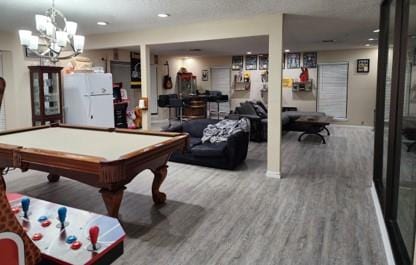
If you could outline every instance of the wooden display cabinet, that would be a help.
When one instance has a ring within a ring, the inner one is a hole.
[[[58,122],[63,122],[62,106],[63,102],[62,98],[61,75],[62,67],[44,66],[29,66],[30,74],[31,99],[32,111],[32,126],[43,125]]]

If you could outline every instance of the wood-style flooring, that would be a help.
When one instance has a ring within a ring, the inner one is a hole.
[[[227,171],[174,163],[169,163],[168,176],[161,189],[169,195],[166,205],[158,208],[153,205],[150,190],[152,175],[147,171],[139,175],[127,187],[120,211],[122,222],[127,234],[124,254],[115,264],[182,264],[200,265],[205,264],[280,264],[284,265],[297,264],[313,265],[318,264],[335,265],[386,264],[384,252],[370,192],[372,167],[373,134],[370,128],[330,126],[331,134],[326,145],[321,145],[314,136],[305,137],[301,143],[297,141],[298,133],[292,132],[283,135],[282,160],[282,180],[266,178],[266,143],[250,143],[248,157],[245,163],[235,171]],[[15,170],[6,175],[8,191],[14,191],[62,204],[104,214],[106,210],[97,189],[63,178],[58,183],[48,184],[45,173],[30,171],[25,173]]]

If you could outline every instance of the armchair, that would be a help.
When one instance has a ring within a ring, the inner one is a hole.
[[[202,143],[201,139],[203,135],[203,130],[210,124],[215,124],[219,120],[203,119],[198,120],[190,120],[166,129],[163,131],[174,132],[187,132],[190,136],[186,152],[174,152],[170,158],[170,161],[197,165],[230,170],[234,169],[246,159],[249,141],[249,133],[245,132],[238,132],[230,136],[226,142],[214,143]]]

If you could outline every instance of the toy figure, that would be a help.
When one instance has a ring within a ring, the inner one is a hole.
[[[302,74],[301,72],[300,77],[300,81],[303,82],[307,82],[309,79],[308,69],[305,67],[301,67]]]

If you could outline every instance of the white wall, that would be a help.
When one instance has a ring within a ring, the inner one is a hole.
[[[327,51],[318,52],[318,63],[349,62],[348,94],[347,121],[338,123],[354,125],[363,125],[372,126],[374,121],[374,113],[376,97],[378,49],[359,49],[349,50]],[[316,111],[317,69],[309,69],[309,73],[310,79],[313,79],[314,88],[312,92],[292,92],[292,88],[282,88],[283,99],[282,106],[294,106],[303,111]],[[356,66],[357,59],[370,59],[370,73],[366,74],[356,72]],[[299,79],[300,69],[283,69],[283,78],[288,78]]]
[[[209,70],[216,67],[224,67],[231,68],[232,56],[195,56],[191,57],[175,56],[159,56],[158,73],[158,94],[167,94],[178,93],[175,89],[176,79],[176,74],[181,67],[185,67],[188,72],[192,72],[197,78],[197,88],[202,92],[207,90],[216,89],[211,87],[211,83],[212,79],[210,73],[209,76],[208,81],[202,81],[202,70]],[[241,102],[247,100],[261,100],[261,95],[260,91],[262,87],[261,78],[261,73],[264,71],[257,70],[252,71],[248,71],[251,75],[251,89],[246,93],[238,93],[230,94],[230,109],[233,110]],[[163,77],[166,73],[166,68],[164,65],[167,60],[170,67],[170,73],[173,83],[173,89],[163,89]],[[159,108],[158,115],[153,115],[152,118],[159,120],[167,119],[168,115],[168,110],[165,108]],[[233,81],[234,75],[238,73],[238,71],[230,71],[231,87]]]
[[[6,109],[6,125],[8,129],[31,126],[31,112],[30,95],[29,72],[27,67],[31,63],[24,60],[23,49],[20,45],[17,33],[0,32],[0,49],[3,55],[3,67],[4,77],[7,83],[4,102]]]

